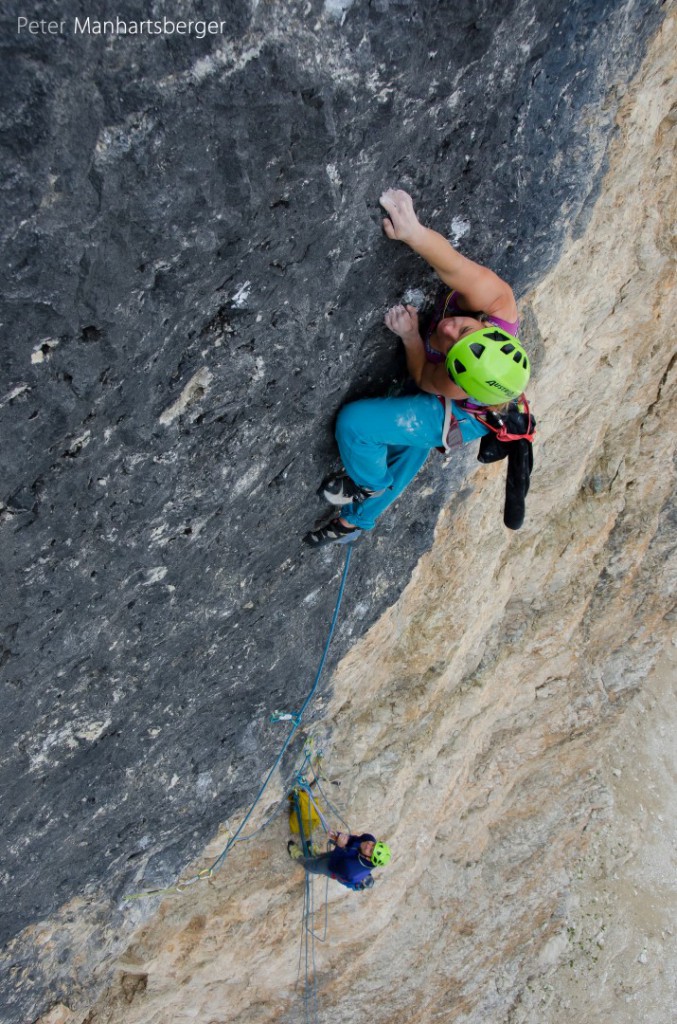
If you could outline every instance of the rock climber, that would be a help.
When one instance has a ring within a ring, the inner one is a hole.
[[[352,401],[337,416],[336,437],[345,472],[328,477],[318,492],[330,503],[341,508],[340,515],[303,538],[311,547],[350,542],[374,527],[376,520],[403,491],[425,463],[431,448],[449,449],[482,437],[489,430],[485,423],[488,411],[499,415],[521,398],[530,376],[530,362],[518,338],[519,328],[517,308],[512,288],[494,272],[460,254],[445,237],[419,223],[410,194],[400,189],[386,189],[379,201],[387,214],[382,226],[388,239],[402,241],[427,261],[449,290],[437,305],[430,328],[421,336],[417,310],[413,305],[394,305],[385,315],[385,325],[401,339],[405,349],[408,371],[419,390],[416,394]]]
[[[294,840],[290,840],[287,845],[289,856],[302,865],[307,873],[324,875],[338,881],[343,885],[354,890],[361,890],[369,888],[373,885],[372,868],[386,866],[391,858],[391,851],[387,844],[376,840],[374,836],[368,833],[357,835],[329,830],[327,834],[329,840],[333,845],[333,850],[318,854],[312,846],[311,855],[306,857]]]

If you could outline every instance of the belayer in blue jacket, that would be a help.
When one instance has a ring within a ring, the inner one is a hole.
[[[308,873],[324,875],[334,879],[350,889],[359,890],[369,888],[373,885],[372,868],[384,866],[391,860],[391,849],[383,842],[377,841],[373,835],[366,833],[355,835],[330,830],[327,837],[334,847],[331,851],[305,857],[302,851],[292,839],[287,846],[290,857],[301,864]]]

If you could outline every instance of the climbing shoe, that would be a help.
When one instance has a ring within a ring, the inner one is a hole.
[[[326,479],[318,490],[318,494],[327,501],[332,504],[340,506],[350,503],[363,501],[370,497],[383,492],[367,489],[357,484],[346,474],[333,474]]]
[[[291,859],[296,860],[300,859],[303,855],[302,851],[293,840],[289,840],[287,846],[287,850],[289,855]]]
[[[315,548],[331,544],[345,544],[350,543],[357,539],[363,531],[355,527],[350,527],[343,525],[337,517],[324,526],[315,530],[308,532],[304,537],[304,542],[310,546]]]

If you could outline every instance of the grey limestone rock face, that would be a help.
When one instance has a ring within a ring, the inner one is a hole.
[[[313,2],[229,3],[224,32],[205,37],[76,34],[72,25],[92,12],[73,2],[59,35],[17,33],[18,7],[2,23],[3,289],[0,415],[3,446],[1,648],[3,684],[3,943],[80,895],[102,898],[112,907],[129,890],[170,883],[234,809],[253,797],[280,744],[280,728],[267,723],[272,709],[296,710],[310,687],[328,629],[342,565],[342,553],[305,551],[300,538],[324,512],[314,489],[336,463],[332,419],[345,400],[399,386],[404,367],[381,317],[411,287],[432,299],[435,279],[419,258],[382,236],[377,199],[383,187],[400,184],[413,192],[422,218],[505,276],[521,294],[553,264],[567,234],[581,230],[601,176],[617,100],[662,14],[649,0],[482,2]],[[431,536],[440,505],[462,501],[474,451],[445,467],[433,457],[409,491],[356,549],[330,666],[400,593]],[[36,976],[6,995],[19,1016],[38,1012],[64,982]],[[114,16],[131,21],[154,16],[140,4],[119,0]],[[30,943],[9,947],[9,963],[31,966]],[[208,16],[201,3],[189,3],[183,18]],[[52,4],[36,3],[35,19],[53,17]]]

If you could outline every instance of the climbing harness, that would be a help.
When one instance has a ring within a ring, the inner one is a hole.
[[[311,688],[298,713],[274,712],[274,721],[292,721],[292,726],[273,764],[250,807],[237,829],[231,834],[225,847],[212,864],[189,878],[165,888],[156,888],[123,897],[126,901],[161,895],[180,894],[188,887],[211,877],[222,864],[236,842],[249,840],[264,829],[273,820],[286,801],[281,801],[266,821],[253,832],[246,835],[241,834],[279,766],[285,753],[301,724],[304,715],[317,690],[324,668],[337,622],[346,584],[352,550],[347,546],[345,561],[333,614],[328,634],[316,674]],[[308,757],[306,753],[305,765]]]
[[[498,441],[506,443],[521,440],[533,442],[535,435],[536,422],[531,412],[526,396],[522,394],[517,400],[513,401],[505,412],[498,412],[490,410],[476,410],[471,407],[465,408],[471,415],[493,433]]]

